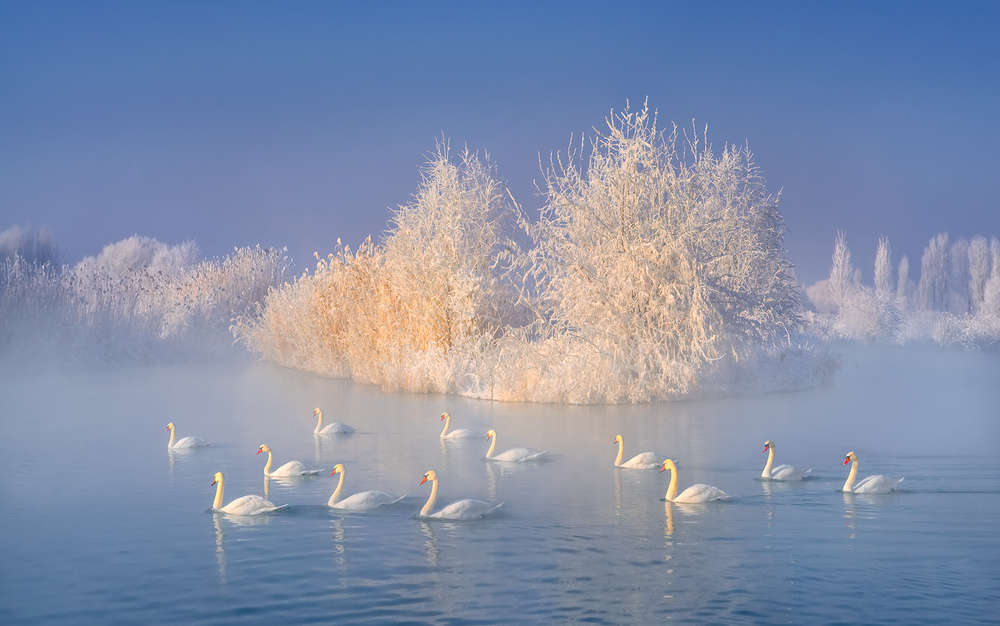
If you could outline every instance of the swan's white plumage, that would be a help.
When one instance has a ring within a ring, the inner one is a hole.
[[[717,487],[705,484],[696,484],[689,487],[679,494],[677,492],[678,474],[674,460],[667,459],[662,462],[660,471],[671,471],[670,483],[664,499],[677,503],[703,503],[712,501],[729,499],[729,495]]]
[[[790,465],[784,464],[774,467],[773,466],[775,455],[775,446],[773,442],[769,440],[764,443],[764,452],[768,452],[768,458],[760,478],[771,480],[780,481],[800,481],[811,475],[812,469],[803,471]]]
[[[866,494],[884,494],[898,489],[904,479],[895,479],[882,475],[870,475],[860,480],[855,483],[859,465],[857,455],[852,451],[846,455],[844,464],[851,462],[852,466],[843,488],[843,492]]]
[[[263,452],[268,452],[268,459],[264,468],[264,472],[265,476],[278,477],[290,477],[310,475],[314,475],[324,471],[321,469],[311,469],[307,467],[302,463],[298,461],[290,461],[286,463],[274,470],[271,469],[273,459],[272,452],[267,444],[262,444],[259,448],[256,454]]]
[[[448,412],[443,412],[440,419],[445,421],[445,424],[440,436],[443,439],[458,439],[476,437],[474,431],[467,429],[456,429],[449,432],[451,417]]]
[[[225,506],[221,506],[224,493],[224,477],[222,472],[216,472],[212,485],[217,486],[215,499],[212,508],[217,511],[232,515],[254,515],[269,512],[280,508],[261,496],[255,495],[248,495],[237,498]]]
[[[546,455],[548,451],[538,451],[526,448],[514,448],[507,450],[502,453],[493,455],[497,439],[496,431],[491,429],[487,433],[487,439],[492,441],[486,454],[486,459],[493,461],[510,462],[529,462],[539,460]]]
[[[317,417],[317,425],[314,430],[314,434],[328,435],[331,434],[349,434],[355,432],[355,428],[345,423],[335,422],[323,426],[323,414],[321,409],[317,406],[314,410],[313,416]]]
[[[433,470],[426,472],[419,484],[423,484],[429,480],[432,484],[431,494],[418,516],[422,518],[469,521],[482,518],[493,513],[505,503],[492,504],[474,499],[464,499],[453,502],[444,507],[439,512],[430,513],[437,499],[438,483],[436,473]]]
[[[387,493],[375,490],[363,491],[341,499],[340,495],[345,481],[346,473],[343,464],[336,464],[330,476],[339,473],[340,477],[337,487],[328,501],[328,506],[339,509],[358,511],[372,510],[380,506],[397,502],[406,496],[394,496]]]
[[[204,447],[212,444],[199,437],[193,436],[188,436],[180,439],[176,439],[176,430],[175,425],[171,422],[166,426],[166,431],[170,433],[170,438],[168,442],[168,448],[177,449]]]
[[[614,442],[618,445],[618,453],[614,463],[614,466],[629,469],[658,469],[661,465],[660,459],[663,457],[653,452],[644,452],[636,455],[627,461],[622,462],[624,451],[624,440],[622,435],[616,435]]]

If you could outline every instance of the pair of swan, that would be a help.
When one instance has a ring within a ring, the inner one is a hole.
[[[799,481],[808,477],[811,473],[812,469],[803,471],[790,465],[783,464],[773,468],[775,453],[775,445],[770,439],[764,442],[764,452],[768,453],[767,461],[761,474],[762,479],[778,481]]]
[[[323,424],[323,411],[318,407],[314,409],[313,416],[318,418],[317,425],[314,430],[314,434],[324,435],[335,434],[349,434],[355,432],[355,428],[347,424],[338,422],[334,422],[325,426]]]
[[[618,453],[614,463],[615,467],[630,469],[658,469],[661,465],[660,460],[663,456],[652,452],[644,452],[636,455],[624,463],[622,461],[624,453],[624,440],[621,434],[615,436],[614,443],[618,444]]]
[[[877,494],[884,494],[896,490],[904,480],[903,478],[897,479],[890,478],[884,475],[871,475],[866,477],[855,483],[858,470],[858,458],[855,452],[852,451],[847,454],[843,464],[852,463],[851,469],[842,490],[846,493]]]
[[[432,485],[430,496],[418,515],[420,518],[467,521],[478,519],[493,513],[505,503],[492,504],[474,499],[465,499],[454,501],[435,513],[430,513],[436,502],[439,482],[435,471],[431,470],[424,474],[419,484],[420,485],[430,481]]]
[[[171,422],[166,427],[166,431],[170,433],[170,438],[168,442],[168,449],[180,449],[210,446],[212,442],[206,442],[203,438],[192,436],[185,437],[178,440],[176,438],[176,432],[175,425]]]
[[[323,471],[322,469],[309,469],[302,463],[296,460],[287,462],[275,470],[271,470],[273,459],[272,451],[267,444],[260,445],[256,454],[267,452],[268,458],[264,468],[264,475],[270,477],[291,477],[311,475],[317,474]]]
[[[492,461],[513,462],[530,462],[540,460],[549,450],[539,451],[526,448],[513,448],[498,454],[494,455],[494,451],[497,441],[497,434],[495,430],[491,429],[487,433],[486,438],[492,441],[490,445],[485,458]]]

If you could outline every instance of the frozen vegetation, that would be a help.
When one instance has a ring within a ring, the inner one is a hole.
[[[861,272],[853,267],[845,233],[841,232],[836,237],[830,278],[807,289],[807,294],[818,314],[809,314],[812,332],[823,337],[889,343],[931,342],[973,349],[1000,345],[1000,240],[980,236],[950,241],[947,233],[940,233],[930,240],[923,253],[918,282],[912,281],[908,257],[902,256],[895,273],[891,263],[891,250],[888,239],[881,238],[878,245],[874,271],[874,285],[862,285]]]
[[[444,143],[426,164],[422,183],[412,202],[398,209],[382,242],[367,241],[356,251],[340,246],[311,272],[269,295],[253,314],[239,318],[234,328],[237,338],[266,359],[292,367],[372,383],[388,389],[450,393],[501,400],[576,403],[643,402],[708,394],[799,388],[828,379],[837,367],[835,357],[803,343],[798,290],[782,242],[784,228],[776,196],[769,194],[748,149],[729,146],[717,154],[699,133],[661,132],[653,114],[646,107],[609,116],[606,131],[552,158],[544,178],[545,205],[536,220],[529,220],[505,191],[489,161],[467,151],[453,159]]]
[[[87,257],[74,266],[58,265],[59,254],[47,233],[14,226],[0,234],[0,355],[10,363],[40,362],[85,363],[129,363],[211,356],[226,350],[232,341],[229,329],[232,319],[262,299],[269,289],[285,282],[288,262],[281,251],[252,248],[237,249],[222,260],[199,260],[197,247],[191,242],[171,246],[149,238],[134,236],[105,247],[97,257]]]
[[[537,216],[526,216],[487,157],[465,150],[455,155],[443,140],[424,166],[420,185],[410,203],[397,208],[383,237],[353,250],[341,243],[312,270],[292,279],[284,251],[245,247],[220,260],[201,260],[194,242],[170,245],[138,235],[106,247],[99,255],[65,266],[48,233],[13,226],[0,234],[0,357],[16,365],[28,360],[127,363],[210,356],[230,351],[234,340],[265,359],[284,366],[374,384],[385,389],[445,393],[498,400],[570,403],[630,403],[807,388],[831,379],[840,364],[835,348],[840,341],[891,342],[931,341],[971,348],[996,345],[1000,336],[1000,245],[996,238],[950,241],[946,233],[930,239],[917,274],[904,256],[894,268],[888,239],[879,240],[872,285],[863,285],[843,232],[836,237],[830,278],[805,290],[813,310],[806,309],[783,245],[784,226],[776,194],[769,193],[748,147],[728,146],[716,152],[699,130],[658,129],[656,116],[646,107],[610,114],[604,129],[550,158],[540,186],[544,204]]]

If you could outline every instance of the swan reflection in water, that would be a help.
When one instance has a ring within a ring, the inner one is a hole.
[[[664,500],[666,518],[665,533],[665,537],[668,539],[672,538],[675,530],[674,525],[674,512],[673,508],[674,504],[668,500]]]
[[[441,552],[438,541],[433,529],[433,525],[422,519],[420,522],[422,532],[426,538],[424,542],[425,552],[425,557],[428,565],[436,568],[439,564],[439,559]]]
[[[340,569],[346,569],[347,563],[345,544],[346,539],[345,518],[341,515],[336,515],[331,520],[333,545],[334,561]]]

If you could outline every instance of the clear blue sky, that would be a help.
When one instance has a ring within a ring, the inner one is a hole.
[[[17,223],[49,228],[70,263],[135,233],[173,244],[193,238],[208,257],[245,245],[286,246],[300,268],[312,265],[311,252],[329,253],[338,237],[353,245],[386,229],[390,208],[408,202],[418,186],[420,165],[442,134],[455,146],[487,151],[519,201],[532,214],[542,205],[532,182],[540,179],[539,158],[566,147],[571,137],[602,125],[607,112],[647,98],[663,123],[708,125],[712,144],[749,143],[772,191],[781,190],[788,249],[801,281],[811,283],[827,274],[836,230],[843,229],[868,282],[879,234],[917,265],[927,239],[941,230],[958,237],[1000,232],[1000,2],[384,2],[39,2],[0,0],[0,230]]]

